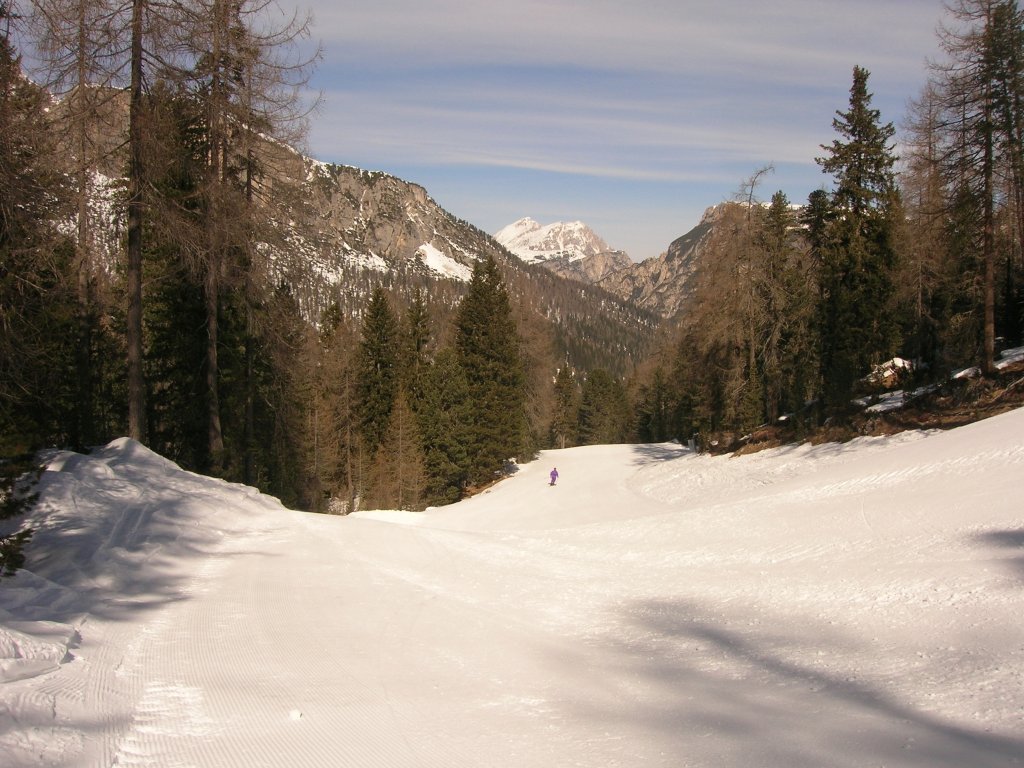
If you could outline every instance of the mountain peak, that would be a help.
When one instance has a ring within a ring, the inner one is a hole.
[[[609,251],[609,245],[582,221],[556,222],[542,226],[532,218],[525,217],[501,229],[494,235],[494,239],[523,261],[533,263],[555,260],[566,261],[575,261]]]

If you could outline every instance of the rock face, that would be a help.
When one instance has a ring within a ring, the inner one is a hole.
[[[628,269],[614,273],[596,283],[612,293],[667,319],[674,318],[686,310],[686,304],[692,295],[694,287],[692,279],[704,258],[708,241],[724,210],[724,204],[708,208],[697,226],[671,243],[664,254],[633,265]]]
[[[374,173],[351,167],[325,164],[305,159],[305,180],[302,186],[307,219],[305,223],[326,273],[348,266],[383,272],[398,272],[468,282],[475,260],[488,255],[497,255],[501,251],[483,233],[458,220],[435,203],[423,187],[383,173]]]

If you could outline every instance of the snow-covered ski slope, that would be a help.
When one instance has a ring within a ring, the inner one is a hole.
[[[675,445],[592,447],[548,452],[488,492],[455,506],[423,513],[377,512],[338,518],[288,511],[248,488],[191,475],[125,439],[87,456],[56,454],[44,476],[30,571],[0,586],[0,764],[4,766],[285,766],[555,768],[564,766],[1005,768],[1024,760],[1024,409],[952,431],[865,439],[842,445],[789,447],[738,458],[693,455]],[[552,465],[561,472],[557,487],[547,486]]]

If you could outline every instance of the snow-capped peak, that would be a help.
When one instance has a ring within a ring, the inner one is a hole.
[[[542,226],[532,218],[525,217],[498,231],[494,236],[497,241],[525,262],[533,263],[555,259],[565,259],[569,261],[575,261],[610,250],[606,242],[594,233],[592,229],[581,221],[565,222],[557,222]]]
[[[541,224],[529,217],[524,217],[498,231],[494,236],[497,241],[503,244],[524,236],[541,228]]]

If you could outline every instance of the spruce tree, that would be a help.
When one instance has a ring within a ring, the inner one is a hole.
[[[423,376],[423,395],[417,415],[424,456],[425,489],[424,502],[431,505],[444,505],[461,499],[468,476],[467,436],[470,428],[470,410],[469,387],[456,355],[452,349],[441,349],[432,364],[427,366]]]
[[[870,106],[872,97],[867,88],[869,71],[855,66],[848,111],[838,112],[833,124],[840,137],[822,148],[828,153],[817,161],[824,172],[834,175],[835,186],[830,199],[831,215],[820,245],[822,306],[821,373],[826,407],[843,407],[849,400],[858,379],[895,352],[895,329],[889,306],[893,290],[892,275],[896,265],[895,230],[899,220],[899,200],[893,168],[896,160],[891,143],[895,130],[891,123],[880,123],[880,112]]]
[[[491,481],[502,472],[506,460],[517,457],[524,446],[526,431],[524,375],[518,347],[519,341],[508,294],[495,261],[489,257],[475,265],[467,293],[458,308],[456,317],[455,349],[467,382],[470,413],[467,438],[469,481],[479,485]]]
[[[555,409],[551,427],[552,444],[556,448],[572,447],[576,444],[578,413],[578,394],[576,381],[572,371],[568,365],[563,365],[559,370],[554,383]]]
[[[417,288],[406,313],[403,329],[401,369],[403,384],[408,395],[409,405],[416,412],[422,397],[422,379],[428,363],[428,349],[431,339],[430,317],[421,289]]]
[[[630,411],[625,391],[621,384],[603,369],[596,369],[589,372],[582,387],[579,410],[578,425],[579,441],[581,445],[624,443],[630,437]]]
[[[384,288],[377,287],[372,294],[364,316],[356,364],[356,417],[364,444],[369,454],[373,456],[381,445],[388,429],[399,385],[399,330],[398,321]]]

